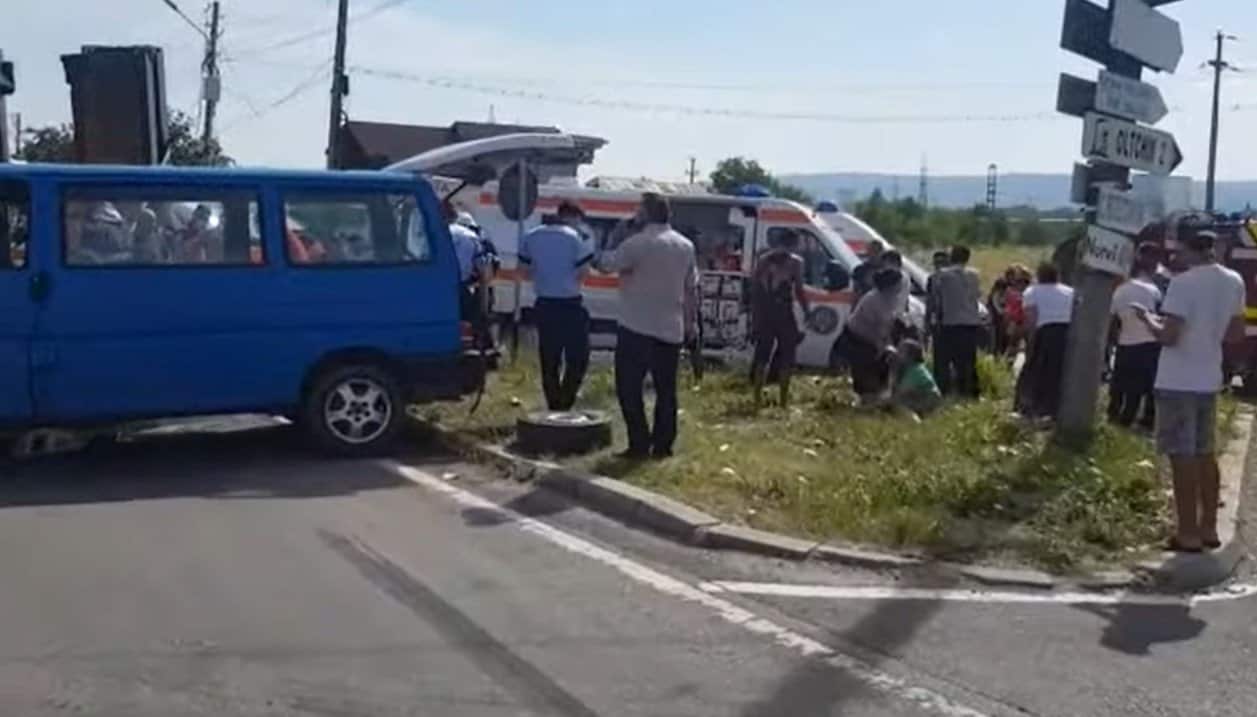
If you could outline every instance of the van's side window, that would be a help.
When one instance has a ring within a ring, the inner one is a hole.
[[[367,265],[415,263],[427,260],[432,252],[422,213],[413,195],[378,193],[338,195],[292,193],[285,196],[286,235],[285,250],[289,262],[300,265]]]
[[[26,267],[30,224],[30,212],[29,189],[25,182],[17,181],[0,181],[0,269],[20,269]]]
[[[265,261],[260,236],[252,227],[258,209],[257,196],[249,192],[93,186],[67,189],[62,204],[64,258],[68,266],[112,266],[119,267],[260,265]]]
[[[783,227],[770,227],[767,232],[767,241],[770,248],[774,248],[780,245],[781,238],[787,231],[793,231],[798,234],[800,240],[797,252],[804,261],[804,276],[806,284],[814,286],[823,286],[826,282],[826,272],[828,265],[832,258],[821,239],[812,232],[805,229],[794,229]]]

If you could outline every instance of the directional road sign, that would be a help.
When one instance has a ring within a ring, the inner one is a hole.
[[[1091,205],[1095,204],[1097,185],[1104,183],[1118,183],[1125,184],[1129,176],[1129,170],[1112,164],[1102,163],[1081,164],[1075,163],[1071,181],[1071,190],[1070,201],[1074,203]]]
[[[1124,233],[1136,235],[1149,225],[1160,219],[1164,212],[1164,204],[1157,198],[1123,190],[1110,186],[1101,186],[1099,190],[1097,206],[1096,222],[1103,227]]]
[[[1088,268],[1125,277],[1129,272],[1134,260],[1135,246],[1133,241],[1125,235],[1093,225],[1088,228],[1088,237],[1083,247],[1082,262]]]
[[[1160,91],[1155,86],[1102,70],[1097,83],[1065,73],[1061,73],[1058,88],[1057,111],[1080,118],[1092,110],[1148,124],[1155,124],[1169,112]]]
[[[1135,58],[1114,49],[1110,42],[1112,24],[1109,10],[1086,0],[1067,0],[1060,44],[1062,48],[1098,62],[1114,70],[1133,77],[1137,76],[1143,67]]]
[[[1159,88],[1152,85],[1103,70],[1099,73],[1096,89],[1094,110],[1148,124],[1156,124],[1169,112]]]
[[[1132,122],[1109,117],[1091,111],[1085,117],[1082,151],[1087,158],[1099,160],[1162,176],[1169,175],[1182,162],[1182,154],[1172,134],[1159,130],[1142,127]]]
[[[1176,21],[1151,7],[1143,0],[1111,0],[1111,25],[1109,39],[1110,46],[1135,58],[1148,66],[1169,72],[1174,72],[1183,54],[1183,47],[1180,27]]]
[[[1061,73],[1058,85],[1057,111],[1071,116],[1084,117],[1087,112],[1095,109],[1096,83],[1065,73]]]

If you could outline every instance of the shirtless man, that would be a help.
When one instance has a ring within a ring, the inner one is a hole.
[[[797,347],[803,336],[795,318],[794,307],[795,300],[801,305],[805,318],[810,314],[810,306],[804,290],[804,262],[796,252],[799,245],[799,234],[789,231],[781,240],[779,246],[760,257],[752,279],[751,298],[752,330],[755,342],[755,350],[752,365],[752,377],[757,405],[762,405],[766,369],[776,353],[773,363],[776,368],[782,408],[788,405],[790,380]]]

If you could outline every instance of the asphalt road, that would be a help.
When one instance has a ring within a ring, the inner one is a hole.
[[[0,564],[7,579],[0,595],[0,710],[3,715],[789,715],[1257,715],[1252,649],[1257,646],[1257,598],[1203,605],[1087,606],[777,597],[767,599],[703,589],[715,580],[894,586],[892,576],[685,549],[613,523],[550,496],[496,479],[424,447],[390,461],[330,461],[310,456],[287,428],[163,436],[5,469],[0,476]]]

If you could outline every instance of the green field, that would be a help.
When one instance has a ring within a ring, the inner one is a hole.
[[[573,466],[633,483],[690,503],[727,521],[822,540],[834,539],[954,559],[1029,564],[1068,571],[1118,563],[1154,549],[1163,536],[1167,506],[1150,441],[1137,434],[1103,425],[1090,452],[1078,456],[1051,445],[1049,432],[1010,414],[1011,372],[1004,362],[983,356],[980,367],[986,396],[982,401],[951,404],[926,420],[857,408],[846,377],[797,377],[794,406],[755,408],[743,367],[712,371],[700,381],[683,375],[681,434],[675,459],[643,463],[619,461],[607,450],[569,461]],[[466,406],[426,408],[423,417],[482,440],[509,442],[516,418],[539,407],[539,382],[534,357],[529,353],[494,375],[479,411],[469,418]],[[609,367],[592,368],[578,406],[606,410],[614,416],[618,450],[624,441]]]

